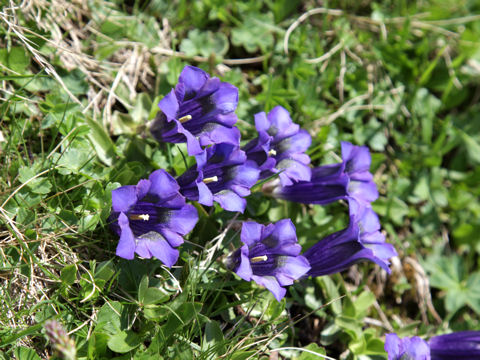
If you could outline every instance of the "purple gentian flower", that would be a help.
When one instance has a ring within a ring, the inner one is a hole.
[[[266,116],[265,112],[255,114],[255,125],[258,132],[258,137],[248,143],[243,149],[246,153],[248,159],[256,162],[262,172],[261,175],[262,180],[278,172],[282,186],[287,186],[299,181],[309,181],[311,177],[311,170],[309,166],[310,158],[305,152],[311,143],[311,138],[307,131],[301,130],[298,124],[293,123],[287,110],[280,106],[276,106]]]
[[[113,210],[110,219],[112,228],[120,237],[116,252],[118,256],[127,259],[133,259],[135,252],[142,257],[147,258],[156,257],[169,267],[176,263],[179,253],[175,248],[183,243],[183,236],[193,229],[198,219],[198,215],[194,206],[185,203],[185,199],[179,192],[179,184],[164,170],[160,169],[155,171],[150,175],[148,180],[144,179],[140,180],[137,185],[129,185],[120,187],[112,191],[112,206]]]
[[[400,339],[396,334],[392,333],[386,335],[385,347],[384,347],[388,354],[388,360],[433,360],[434,358],[430,356],[430,349],[427,343],[423,340],[417,336],[413,337],[407,337]],[[453,357],[448,359],[454,359]]]
[[[365,146],[355,146],[347,142],[341,142],[342,154],[342,162],[340,163],[317,167],[312,170],[312,176],[310,181],[302,181],[289,186],[277,187],[273,192],[274,196],[290,201],[308,204],[327,204],[342,199],[353,198],[359,202],[366,205],[374,201],[378,198],[378,191],[376,185],[373,181],[373,176],[369,171],[371,160],[369,149]]]
[[[358,212],[352,215],[351,213],[349,226],[347,228],[329,235],[315,244],[303,254],[310,263],[311,268],[306,276],[321,276],[336,273],[345,270],[355,263],[365,260],[372,261],[380,266],[390,274],[388,258],[398,255],[391,244],[385,243],[385,239],[384,235],[380,233],[380,225],[377,216],[371,208],[359,207],[354,209]]]
[[[360,229],[359,239],[363,246],[371,250],[377,259],[376,262],[389,272],[391,271],[388,268],[389,263],[388,259],[389,259],[398,255],[393,245],[389,243],[386,243],[385,235],[380,231],[381,227],[378,216],[371,207],[361,203],[353,198],[348,198],[350,219],[358,219],[358,225]]]
[[[225,143],[221,143],[208,148],[201,154],[196,156],[197,162],[196,166],[189,169],[176,179],[180,186],[180,191],[187,199],[195,201],[208,206],[212,206],[214,201],[219,203],[222,208],[228,211],[244,211],[246,204],[244,197],[250,194],[250,188],[257,182],[259,175],[259,170],[256,164],[252,161],[248,161],[244,152],[236,146]]]
[[[227,260],[227,266],[234,271],[243,279],[247,281],[254,281],[271,291],[275,298],[279,301],[286,295],[286,289],[282,286],[287,286],[293,284],[294,280],[298,279],[304,275],[310,268],[308,261],[302,256],[299,255],[301,251],[301,247],[297,242],[295,227],[290,219],[283,219],[274,224],[270,224],[266,226],[253,222],[244,222],[242,227],[241,236],[241,240],[244,245],[230,256]]]
[[[449,360],[453,359],[458,360],[469,360],[480,359],[480,331],[462,331],[458,332],[436,336],[429,340],[430,351],[432,360]]]
[[[202,153],[202,146],[219,143],[227,143],[239,145],[240,137],[240,132],[234,125],[238,119],[234,112],[238,103],[238,89],[231,84],[222,82],[216,77],[210,78],[208,74],[201,69],[191,66],[186,66],[181,72],[178,83],[174,89],[159,102],[159,107],[161,111],[153,122],[150,129],[153,136],[157,141],[163,141],[173,143],[181,143],[186,142],[189,155],[196,155]]]

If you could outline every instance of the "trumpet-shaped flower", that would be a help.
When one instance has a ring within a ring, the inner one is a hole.
[[[327,204],[342,199],[353,198],[362,204],[367,205],[378,198],[378,193],[376,185],[373,181],[373,176],[369,171],[371,160],[370,154],[368,148],[364,146],[355,146],[347,142],[341,142],[342,154],[342,162],[340,163],[322,166],[312,169],[311,181],[302,181],[289,186],[278,187],[273,191],[274,196],[290,201],[311,204]]]
[[[311,143],[311,138],[307,131],[300,129],[298,124],[293,123],[287,110],[280,106],[276,106],[266,115],[264,111],[255,115],[255,125],[258,132],[258,136],[247,144],[243,149],[246,153],[248,159],[256,162],[262,172],[260,177],[264,179],[278,172],[282,186],[292,185],[294,182],[303,181],[309,181],[311,177],[311,170],[309,166],[310,158],[305,152]]]
[[[462,331],[453,333],[436,336],[429,340],[430,351],[432,360],[448,360],[452,359],[461,360],[467,360],[480,359],[480,331]]]
[[[303,254],[307,259],[311,266],[308,276],[319,276],[331,274],[345,270],[357,262],[366,260],[376,263],[390,274],[388,258],[398,255],[392,245],[385,242],[385,237],[380,231],[380,225],[378,217],[372,209],[360,206],[351,199],[351,213],[349,226],[345,229],[329,235],[315,244]]]
[[[244,245],[227,258],[227,266],[235,272],[244,280],[248,281],[252,280],[271,291],[275,298],[279,301],[285,296],[286,292],[285,286],[293,284],[294,280],[298,279],[304,275],[310,268],[308,261],[302,256],[299,255],[301,251],[301,247],[297,242],[296,232],[293,223],[288,219],[283,219],[274,224],[270,224],[265,226],[254,222],[244,222],[242,227],[241,236],[241,240]]]
[[[134,259],[134,252],[145,258],[156,257],[169,267],[176,263],[179,253],[175,248],[183,243],[183,236],[193,229],[198,219],[198,215],[194,206],[185,203],[185,199],[179,192],[179,184],[164,170],[160,169],[155,171],[150,175],[148,180],[144,179],[140,180],[137,185],[129,185],[120,187],[112,191],[112,206],[113,210],[110,219],[112,228],[120,237],[116,251],[117,255],[126,259]]]
[[[257,182],[259,175],[259,171],[257,165],[252,161],[247,160],[244,152],[236,146],[225,143],[221,143],[208,148],[201,154],[196,157],[197,161],[197,165],[189,169],[183,174],[177,178],[181,192],[187,199],[197,201],[202,204],[212,206],[214,201],[219,203],[222,208],[228,211],[244,211],[246,204],[244,197],[250,195],[250,188]]]
[[[210,144],[227,143],[239,145],[240,137],[240,132],[234,125],[238,119],[234,112],[238,103],[238,89],[229,83],[222,82],[216,77],[211,77],[201,69],[191,66],[186,66],[180,74],[179,81],[175,88],[160,101],[158,106],[161,110],[151,125],[150,131],[156,140],[173,143],[182,143],[186,142],[189,155],[196,155],[202,153],[202,147]]]

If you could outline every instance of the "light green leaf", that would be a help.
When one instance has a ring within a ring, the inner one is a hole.
[[[108,347],[113,351],[119,353],[125,353],[139,346],[142,341],[139,335],[130,330],[122,331],[114,335],[109,339],[108,343]]]
[[[106,165],[111,166],[116,156],[115,153],[115,147],[111,139],[101,124],[92,119],[88,117],[86,119],[87,124],[90,126],[90,132],[88,137],[92,144],[100,160],[106,164]]]

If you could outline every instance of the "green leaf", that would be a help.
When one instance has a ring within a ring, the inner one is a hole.
[[[27,187],[31,190],[32,193],[43,195],[47,194],[52,190],[52,185],[49,180],[43,177],[39,177],[32,180],[37,174],[36,167],[34,166],[24,166],[19,169],[19,180],[23,183],[27,183]]]
[[[66,265],[61,271],[60,280],[61,278],[62,283],[63,283],[68,286],[73,284],[76,280],[76,274],[77,270],[75,265],[71,264],[72,265]]]
[[[101,124],[92,119],[88,117],[86,119],[87,124],[90,126],[90,132],[88,137],[92,144],[100,160],[110,167],[113,163],[116,157],[115,152],[115,147],[111,139]]]
[[[184,326],[188,324],[198,314],[202,307],[202,304],[198,303],[192,303],[188,302],[182,304],[175,310],[174,310],[166,306],[164,307],[171,311],[166,324],[162,326],[162,330],[164,334],[173,334],[180,326]]]
[[[18,47],[11,47],[9,53],[7,48],[0,49],[0,62],[12,70],[22,75],[23,75],[30,63],[30,58],[26,52],[23,47],[16,46]]]
[[[480,313],[480,272],[475,272],[466,277],[466,264],[460,256],[455,254],[449,257],[430,256],[425,263],[425,268],[430,275],[430,285],[434,287],[439,288],[446,291],[445,302],[445,306],[449,312],[454,313],[462,307],[466,305],[470,306],[475,312]]]
[[[152,287],[151,287],[146,290],[144,297],[143,304],[146,305],[151,305],[161,303],[166,301],[170,298],[170,294],[167,293],[158,288]]]
[[[367,290],[363,292],[355,299],[353,303],[355,307],[356,313],[356,317],[360,319],[364,319],[362,318],[367,315],[366,314],[367,310],[372,306],[376,299],[375,295],[371,292]]]
[[[108,347],[113,351],[119,353],[124,353],[128,352],[132,350],[140,345],[142,341],[140,336],[132,331],[128,330],[126,331],[122,331],[110,337],[108,343]]]
[[[356,319],[342,315],[335,318],[335,324],[343,329],[352,339],[357,340],[361,338],[362,336],[362,328],[360,323],[356,321]]]
[[[108,334],[98,332],[94,332],[90,338],[88,342],[88,354],[89,358],[94,359],[102,356],[106,356],[108,349],[108,341],[110,337]]]
[[[141,303],[143,303],[147,289],[148,289],[149,281],[148,275],[144,274],[146,275],[143,275],[139,285],[138,292],[138,301]]]
[[[94,331],[101,331],[103,330],[110,334],[114,334],[120,331],[122,326],[121,321],[121,315],[123,310],[123,306],[120,302],[115,301],[104,304],[99,311],[97,317],[97,325]]]
[[[224,352],[224,348],[223,344],[224,342],[224,338],[223,333],[217,321],[213,320],[206,323],[205,327],[205,331],[202,346],[202,351],[209,351],[209,349],[215,349],[215,354],[220,354]]]
[[[323,358],[319,355],[326,355],[325,349],[319,346],[315,343],[311,343],[303,348],[309,351],[302,351],[301,355],[296,359],[298,360],[318,360]]]
[[[222,56],[226,54],[228,50],[228,39],[223,33],[219,32],[213,33],[209,31],[202,31],[195,29],[188,32],[188,38],[182,40],[180,46],[180,50],[189,56],[200,55],[206,57],[213,55],[217,55]]]
[[[21,360],[41,360],[40,356],[35,352],[35,350],[25,347],[17,347],[14,352],[16,359]]]
[[[477,141],[471,136],[464,132],[459,130],[461,137],[464,142],[467,153],[471,161],[477,164],[480,164],[480,143]]]
[[[244,351],[236,352],[231,356],[231,360],[245,360],[249,358],[254,354],[257,352],[254,350],[250,350],[252,351]]]
[[[273,47],[274,39],[272,32],[277,30],[273,24],[273,17],[271,13],[264,14],[252,14],[245,19],[240,27],[232,29],[232,43],[237,46],[242,46],[250,53],[256,52],[259,48],[264,52],[265,52]]]

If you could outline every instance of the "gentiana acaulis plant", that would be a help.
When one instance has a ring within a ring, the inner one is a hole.
[[[382,267],[389,274],[390,272],[388,259],[397,255],[396,251],[392,245],[385,242],[385,237],[380,231],[380,225],[377,214],[370,208],[361,206],[354,200],[350,199],[350,206],[351,212],[349,226],[345,229],[329,235],[319,241],[303,254],[310,264],[311,268],[306,276],[319,276],[331,274],[345,270],[354,264],[361,261],[370,261],[375,263]]]
[[[244,280],[253,281],[271,291],[278,301],[286,295],[286,288],[296,280],[312,276],[320,276],[342,271],[362,260],[374,261],[389,273],[389,259],[397,254],[393,246],[385,242],[385,237],[381,232],[378,217],[371,208],[371,204],[379,195],[370,170],[371,157],[367,147],[341,142],[342,163],[312,168],[306,152],[312,141],[309,133],[293,122],[289,112],[281,106],[274,107],[269,113],[261,112],[254,116],[257,135],[240,148],[240,132],[235,125],[237,121],[235,112],[238,102],[238,89],[192,66],[186,66],[181,73],[177,85],[158,104],[160,110],[150,128],[153,137],[159,142],[186,143],[188,155],[194,156],[195,164],[175,178],[162,169],[154,171],[148,179],[140,180],[137,185],[126,185],[112,191],[112,213],[110,217],[111,228],[121,237],[115,253],[124,259],[133,259],[135,253],[144,258],[155,257],[170,268],[179,258],[179,247],[188,233],[195,227],[198,217],[195,207],[185,201],[197,202],[205,206],[213,206],[216,202],[223,210],[243,213],[247,205],[246,198],[257,181],[277,176],[269,186],[274,189],[273,195],[287,201],[321,205],[344,199],[349,205],[350,223],[346,229],[327,236],[302,254],[302,248],[298,243],[294,224],[288,218],[265,226],[252,221],[244,222],[240,238],[243,245],[227,257],[227,266]]]

